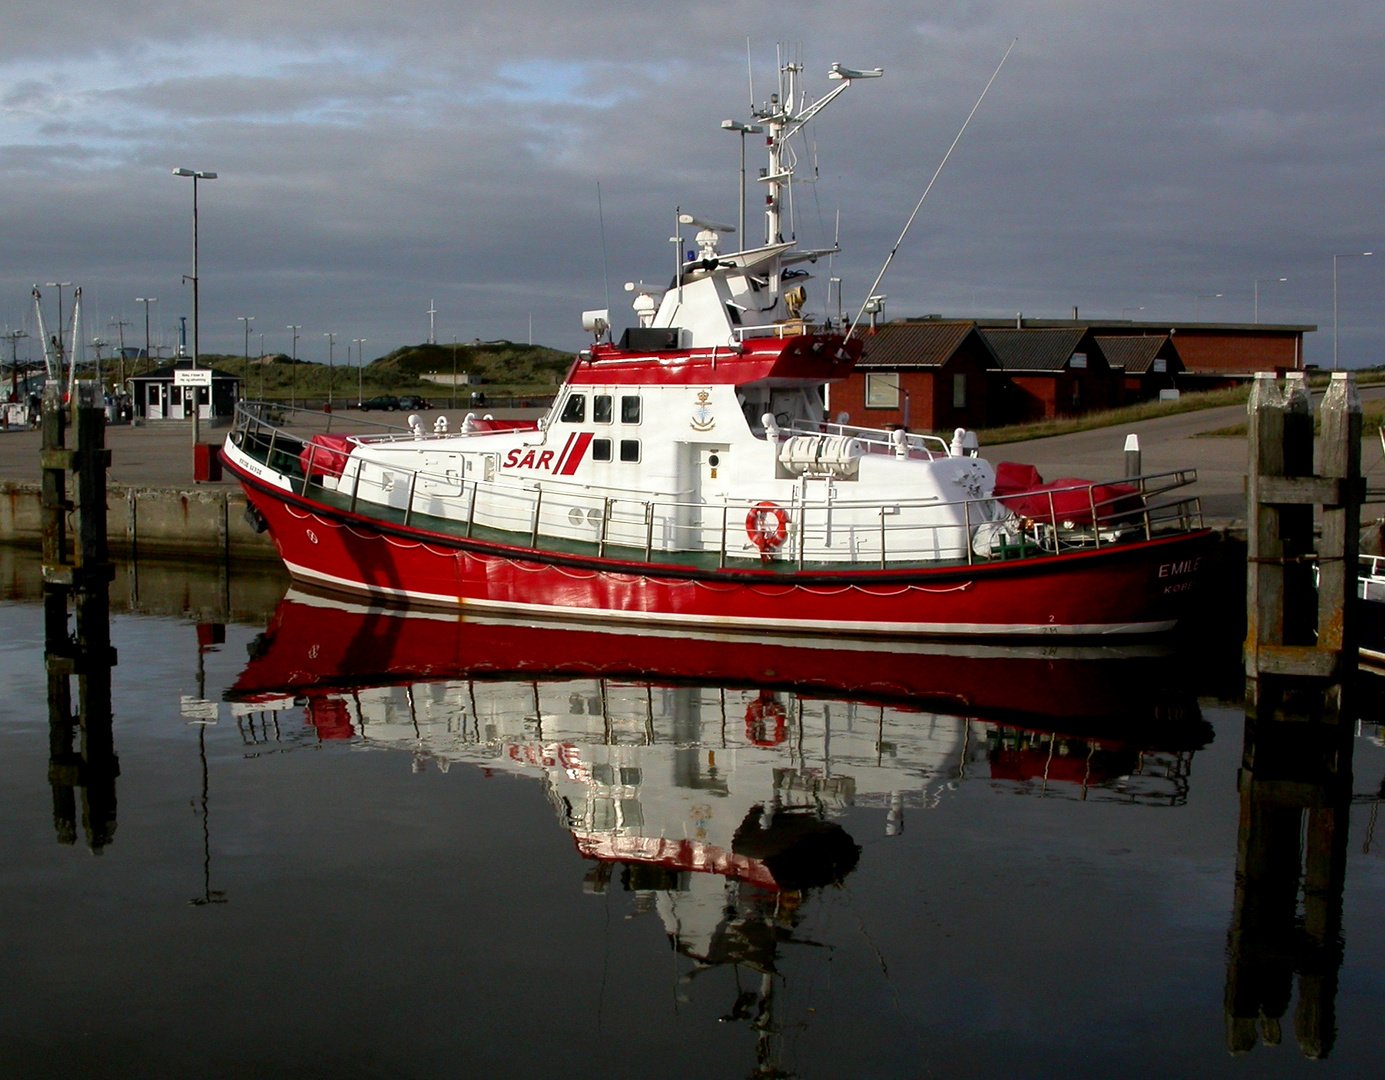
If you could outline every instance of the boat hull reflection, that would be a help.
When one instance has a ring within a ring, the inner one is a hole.
[[[1211,738],[1191,695],[1173,688],[1176,659],[1163,648],[1026,648],[796,637],[767,643],[739,634],[609,633],[600,626],[475,619],[362,605],[295,591],[283,601],[229,696],[248,743],[293,742],[406,752],[415,771],[469,764],[497,774],[536,777],[586,865],[584,891],[605,894],[615,879],[633,898],[634,914],[656,913],[677,951],[693,965],[679,983],[716,967],[759,973],[751,988],[738,980],[725,1021],[747,1021],[755,1032],[758,1075],[777,1075],[782,1025],[775,1017],[775,996],[786,977],[783,948],[797,942],[810,896],[850,876],[863,854],[847,811],[876,810],[877,829],[892,837],[974,781],[1009,792],[1168,807],[1185,802],[1192,755]],[[305,724],[286,722],[301,709]]]
[[[1202,745],[1209,730],[1187,707],[1192,695],[1180,690],[1182,665],[1173,646],[1151,642],[1114,646],[1018,645],[796,635],[765,638],[737,632],[614,628],[593,622],[492,618],[357,603],[294,588],[281,603],[232,694],[243,701],[257,694],[301,693],[317,688],[454,679],[553,679],[577,677],[795,690],[1023,724],[1075,734],[1119,732],[1169,746]]]

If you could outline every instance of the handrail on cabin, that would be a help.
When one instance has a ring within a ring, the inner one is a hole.
[[[930,549],[927,538],[944,531],[961,532],[967,562],[972,564],[974,528],[982,524],[1021,521],[1021,544],[1030,543],[1052,551],[1119,542],[1119,532],[1103,537],[1102,531],[1136,527],[1149,540],[1166,524],[1175,523],[1180,531],[1202,526],[1200,499],[1188,498],[1152,505],[1150,499],[1196,482],[1196,470],[1184,469],[1109,482],[1087,482],[1042,490],[1048,513],[1022,519],[993,517],[993,508],[1025,493],[994,497],[967,498],[944,504],[927,500],[834,500],[831,505],[794,504],[793,542],[784,548],[801,567],[806,560],[807,519],[820,513],[828,516],[822,528],[844,526],[829,524],[831,515],[853,511],[869,515],[873,509],[879,520],[880,565],[887,569],[891,549],[899,560]],[[599,557],[611,546],[644,548],[646,561],[653,557],[655,525],[670,529],[695,528],[700,535],[717,530],[718,565],[724,567],[730,552],[727,518],[733,510],[754,510],[754,500],[724,500],[720,523],[680,526],[680,511],[706,511],[708,505],[677,500],[626,498],[561,486],[567,503],[589,501],[600,519],[600,536],[596,543]],[[257,415],[257,410],[240,410],[233,433],[242,435],[237,444],[254,457],[253,445],[262,446],[265,464],[286,477],[292,490],[300,468],[303,473],[300,495],[307,498],[314,483],[323,491],[346,497],[344,467],[335,488],[326,485],[326,475],[314,472],[321,444],[289,434]],[[541,541],[569,542],[573,539],[541,534],[543,491],[555,489],[472,479],[465,520],[456,520],[469,538],[476,523],[477,495],[483,488],[495,497],[530,503],[526,525],[531,547],[539,548]],[[420,510],[415,505],[420,480],[457,487],[456,499],[464,497],[468,480],[414,469],[400,469],[357,458],[349,489],[349,512],[361,513],[362,475],[368,466],[398,475],[408,472],[408,496],[403,511],[406,526]],[[642,535],[631,544],[610,539],[613,510],[623,504],[639,508],[637,520]],[[886,519],[909,510],[942,508],[960,506],[964,523],[902,522],[892,526]],[[1074,522],[1070,514],[1059,514],[1056,495],[1083,492],[1090,521]],[[1139,509],[1129,507],[1132,486],[1144,492]],[[1106,498],[1097,499],[1097,487],[1124,485]],[[394,489],[367,478],[365,486],[376,485],[382,494]],[[286,468],[274,463],[275,453],[290,458]],[[712,550],[708,548],[670,548],[668,553]],[[973,516],[972,507],[989,506],[988,512]],[[899,540],[912,534],[923,546]],[[283,449],[283,439],[298,447],[297,451]],[[366,504],[397,510],[387,502],[374,503]],[[307,449],[306,470],[300,455]],[[850,564],[858,562],[854,549]]]

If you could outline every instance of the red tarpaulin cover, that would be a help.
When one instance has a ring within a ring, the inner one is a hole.
[[[304,473],[326,474],[341,477],[351,450],[350,435],[317,434],[300,454],[300,463]]]
[[[1061,478],[1048,484],[1023,490],[1016,494],[1003,496],[998,499],[1004,506],[1020,517],[1044,521],[1073,522],[1079,524],[1091,524],[1093,504],[1098,518],[1103,521],[1142,509],[1142,501],[1138,487],[1124,484],[1093,484],[1089,481],[1075,478]]]

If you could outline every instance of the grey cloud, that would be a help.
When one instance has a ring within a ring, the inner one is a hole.
[[[75,7],[63,33],[39,20],[0,47],[24,77],[2,91],[6,109],[28,110],[42,122],[0,147],[0,311],[15,317],[34,278],[84,279],[106,310],[158,289],[172,312],[188,257],[189,193],[168,171],[181,164],[221,171],[203,198],[204,339],[214,348],[240,348],[237,314],[254,313],[261,328],[294,322],[372,339],[379,351],[423,336],[430,297],[460,337],[522,336],[531,309],[541,341],[577,345],[576,313],[603,300],[596,184],[601,184],[616,321],[626,319],[619,282],[667,278],[672,207],[734,218],[738,140],[717,129],[722,118],[746,118],[745,34],[753,38],[757,98],[769,93],[775,39],[801,40],[811,93],[825,93],[828,62],[886,67],[886,79],[856,86],[810,129],[821,177],[798,192],[802,236],[829,239],[840,208],[845,252],[832,265],[857,301],[1011,36],[1022,40],[932,195],[885,285],[888,313],[1064,313],[1075,303],[1094,315],[1191,318],[1197,294],[1227,294],[1205,317],[1248,319],[1254,278],[1288,276],[1291,282],[1261,297],[1263,318],[1330,324],[1330,254],[1382,245],[1381,12],[1360,1],[1325,9],[1278,1],[1248,9],[1225,1],[1148,5],[1018,0],[918,6],[885,0],[854,6],[800,4],[790,28],[773,22],[781,7],[723,3],[566,5],[325,4],[306,8],[241,2],[187,8],[155,3]],[[177,46],[195,58],[218,43],[278,50],[263,70],[171,68],[159,76],[89,87],[71,112],[43,62],[72,70],[92,56],[140,56]],[[1342,277],[1343,355],[1359,363],[1379,359],[1381,267],[1360,259]],[[1310,341],[1310,360],[1331,353],[1326,333]],[[806,172],[815,160],[811,145],[799,148]]]

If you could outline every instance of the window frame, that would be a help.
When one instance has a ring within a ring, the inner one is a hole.
[[[900,405],[901,388],[899,372],[874,372],[865,374],[864,407],[868,409],[898,409]],[[882,393],[887,390],[891,393]]]
[[[559,418],[559,423],[581,424],[585,423],[587,413],[586,406],[587,394],[583,392],[570,392],[564,403]],[[575,418],[570,417],[574,404],[579,406],[580,415]]]

